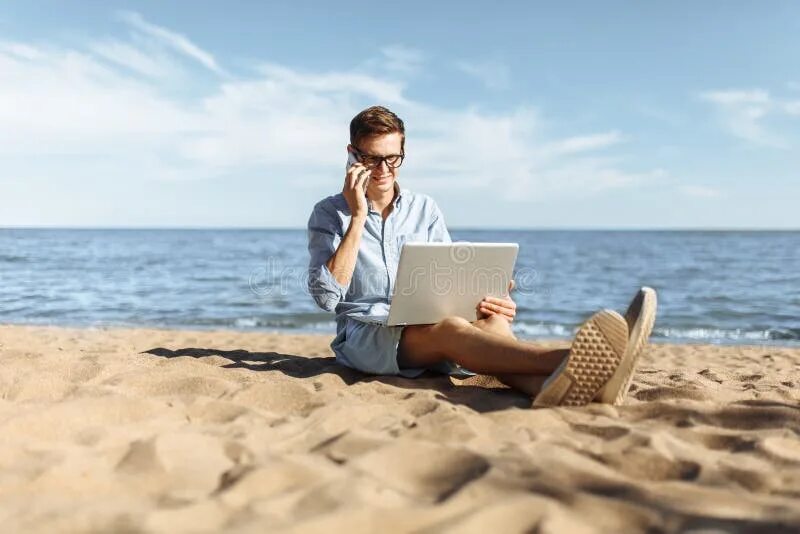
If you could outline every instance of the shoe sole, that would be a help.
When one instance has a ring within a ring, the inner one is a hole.
[[[652,288],[642,287],[634,300],[634,304],[641,294],[642,302],[639,313],[630,329],[630,335],[624,357],[618,369],[606,385],[600,391],[596,399],[599,402],[621,406],[630,388],[638,361],[647,343],[653,328],[656,316],[657,302],[657,294]]]
[[[571,346],[566,365],[542,390],[536,397],[532,407],[573,406],[584,406],[591,402],[599,390],[611,377],[617,369],[624,355],[628,338],[627,322],[616,312],[611,310],[602,310],[594,315],[581,326]]]

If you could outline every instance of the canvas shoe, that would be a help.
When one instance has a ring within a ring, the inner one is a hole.
[[[612,377],[600,390],[595,398],[596,401],[609,404],[620,405],[628,392],[640,356],[647,343],[655,322],[657,303],[657,296],[654,289],[647,287],[642,287],[634,297],[625,313],[625,318],[629,331],[629,337],[626,350],[621,363]]]
[[[628,327],[624,318],[613,310],[601,310],[588,319],[579,329],[572,343],[568,356],[547,380],[533,402],[533,407],[572,406],[583,406],[592,401],[600,389],[615,373],[623,358],[628,340]]]

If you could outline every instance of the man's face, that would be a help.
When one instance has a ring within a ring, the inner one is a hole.
[[[400,133],[392,133],[382,135],[363,138],[355,148],[362,154],[372,156],[386,156],[402,154],[402,137]],[[389,192],[393,194],[394,184],[399,173],[399,168],[390,168],[384,160],[379,165],[371,170],[370,181],[367,191],[368,196],[381,196]]]

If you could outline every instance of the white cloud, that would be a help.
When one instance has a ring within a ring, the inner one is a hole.
[[[721,191],[718,189],[706,186],[698,185],[686,185],[680,187],[679,190],[685,195],[690,197],[707,198],[715,198],[721,196]]]
[[[35,60],[40,58],[42,54],[36,47],[25,44],[13,42],[7,42],[5,43],[0,43],[0,51],[20,59],[27,60]]]
[[[788,148],[793,144],[793,140],[784,133],[769,127],[765,123],[771,119],[798,114],[796,108],[797,102],[785,100],[773,97],[768,90],[761,89],[730,89],[732,90],[710,91],[700,93],[700,98],[711,103],[715,108],[722,124],[730,134],[755,144],[780,148]]]
[[[705,99],[718,104],[727,105],[744,105],[748,104],[757,105],[769,105],[771,101],[768,91],[757,89],[750,90],[738,90],[712,91],[704,92],[701,96]]]
[[[604,132],[606,133],[571,137],[548,145],[548,149],[556,154],[563,155],[606,148],[624,141],[622,135],[617,131]]]
[[[456,63],[456,68],[461,71],[479,80],[488,88],[494,90],[499,90],[507,88],[510,84],[511,79],[509,67],[499,60],[485,59],[480,60],[463,60]]]
[[[155,56],[151,53],[144,52],[129,44],[118,41],[106,41],[93,44],[90,49],[98,56],[118,65],[129,69],[145,76],[156,78],[164,78],[174,71],[175,66],[163,57]]]
[[[377,102],[387,104],[407,121],[409,158],[403,169],[403,181],[433,189],[450,187],[499,188],[505,199],[517,201],[538,200],[573,192],[586,195],[602,189],[638,186],[664,177],[661,170],[624,170],[616,160],[602,153],[625,140],[616,130],[554,138],[543,133],[539,110],[523,105],[507,113],[489,114],[476,109],[451,110],[432,106],[407,98],[405,82],[392,77],[347,70],[313,73],[265,61],[246,77],[217,79],[213,84],[196,84],[193,78],[176,80],[190,88],[206,87],[204,95],[192,98],[178,97],[166,88],[162,78],[169,75],[175,58],[139,39],[90,42],[84,51],[16,43],[0,43],[0,70],[5,78],[0,88],[0,144],[5,176],[47,176],[54,181],[88,174],[108,176],[119,182],[136,183],[146,179],[189,180],[256,173],[282,192],[288,183],[297,181],[328,193],[331,172],[341,170],[348,123],[357,111]],[[126,13],[126,20],[136,29],[168,45],[169,51],[198,62],[216,73],[225,73],[214,57],[175,32],[148,23],[136,14]],[[394,58],[413,65],[416,55],[393,50]]]
[[[800,100],[796,100],[792,101],[788,101],[783,104],[784,111],[790,115],[796,116],[800,116]]]
[[[172,48],[176,51],[194,60],[213,72],[222,75],[226,74],[218,65],[213,55],[196,45],[185,36],[162,27],[147,22],[142,16],[137,13],[128,11],[121,11],[118,16],[131,26],[141,32],[161,41]]]
[[[391,45],[380,50],[383,56],[381,64],[385,69],[402,74],[413,74],[419,71],[425,60],[425,55],[419,50],[403,45]]]
[[[359,73],[337,72],[317,74],[309,73],[303,73],[287,67],[275,64],[264,64],[259,67],[258,71],[281,86],[302,92],[327,93],[348,93],[394,104],[404,103],[405,99],[402,94],[404,89],[404,84],[381,79],[374,76]]]

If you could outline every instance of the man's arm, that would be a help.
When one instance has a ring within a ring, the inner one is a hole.
[[[348,205],[351,216],[350,223],[343,236],[337,217],[326,211],[322,204],[318,204],[312,213],[308,226],[310,261],[309,266],[308,288],[316,303],[325,310],[332,311],[345,295],[354,271],[361,239],[368,211],[363,183],[369,173],[361,164],[355,164],[348,169],[345,179],[342,193]]]
[[[355,268],[361,239],[366,219],[365,217],[352,217],[348,228],[344,235],[342,240],[334,253],[326,263],[326,266],[330,272],[341,285],[345,287],[349,286]]]

